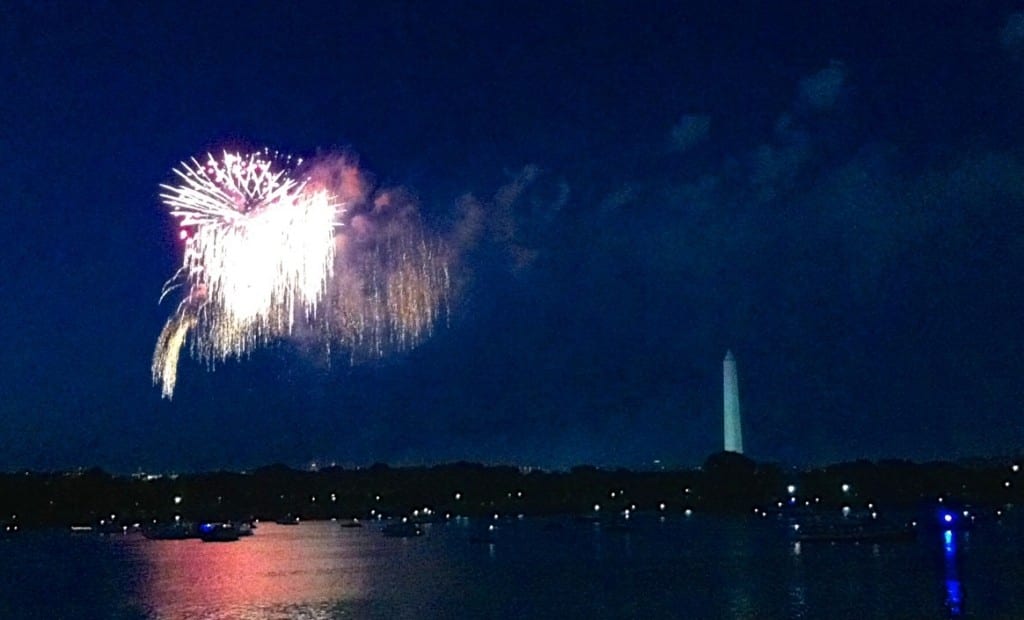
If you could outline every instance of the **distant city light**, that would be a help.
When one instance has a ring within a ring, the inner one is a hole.
[[[457,501],[461,499],[461,493],[457,492],[455,493],[454,494],[454,499]]]
[[[787,492],[791,495],[795,494],[796,490],[797,489],[795,485],[788,485],[787,488]]]
[[[850,485],[846,483],[842,484],[841,489],[843,493],[848,493],[850,490]]]
[[[1017,471],[1018,473],[1020,468],[1019,464],[1013,464],[1011,468],[1012,471],[1016,473]]]
[[[600,505],[595,503],[593,507],[593,510],[596,512],[600,511]]]
[[[1006,488],[1010,488],[1011,484],[1012,483],[1008,480],[1004,481],[1004,487]]]
[[[173,499],[173,503],[176,505],[180,504],[183,498],[179,495],[175,495]]]
[[[953,517],[951,514],[947,513],[943,515],[943,519],[946,523],[950,523],[953,521]]]
[[[692,510],[688,508],[687,508],[684,513],[688,517],[692,515]]]

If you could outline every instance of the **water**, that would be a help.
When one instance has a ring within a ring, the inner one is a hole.
[[[262,523],[254,536],[231,543],[147,540],[139,536],[78,535],[62,532],[28,532],[0,541],[0,618],[193,619],[248,619],[429,618],[858,618],[1024,618],[1024,527],[1012,524],[994,524],[945,538],[939,531],[911,543],[859,544],[793,544],[776,525],[758,521],[678,517],[662,522],[653,517],[634,519],[630,531],[609,531],[592,524],[563,521],[561,529],[551,529],[546,520],[503,521],[492,534],[493,544],[470,540],[486,531],[486,521],[463,521],[428,525],[425,537],[414,539],[384,538],[375,526],[347,530],[330,521],[289,526]]]

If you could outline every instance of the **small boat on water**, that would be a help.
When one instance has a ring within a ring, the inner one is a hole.
[[[907,542],[915,540],[917,535],[916,529],[909,525],[902,526],[882,523],[876,524],[860,522],[846,523],[836,522],[810,523],[796,529],[794,539],[800,542],[864,542],[868,543],[883,542]]]
[[[194,538],[198,537],[198,532],[194,523],[186,521],[176,521],[171,523],[159,524],[153,524],[142,528],[142,533],[147,539],[156,540],[180,540]]]
[[[628,533],[632,531],[632,527],[627,523],[623,521],[613,521],[602,525],[602,530],[610,532]]]
[[[275,520],[278,525],[298,525],[300,522],[300,517],[296,515],[291,514],[287,514]]]
[[[418,537],[423,535],[423,530],[418,524],[410,522],[402,522],[400,523],[393,523],[386,525],[382,528],[382,532],[385,537],[405,538],[412,537]]]
[[[199,525],[198,530],[198,537],[204,542],[230,542],[237,541],[240,535],[239,529],[234,523],[228,522],[204,522]]]

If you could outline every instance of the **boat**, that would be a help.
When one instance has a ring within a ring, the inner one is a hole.
[[[473,543],[492,544],[496,543],[495,532],[497,527],[491,523],[485,530],[476,532],[469,537],[469,542]]]
[[[626,533],[632,531],[632,527],[627,523],[621,520],[617,520],[602,525],[603,531]]]
[[[899,526],[895,524],[855,522],[846,523],[840,522],[829,522],[825,523],[810,523],[795,530],[795,540],[799,542],[868,542],[866,543],[912,541],[916,539],[916,529],[910,525]]]
[[[161,524],[153,524],[142,528],[142,533],[147,539],[156,540],[180,540],[199,537],[195,524],[187,521],[174,521],[176,522]]]
[[[418,537],[423,535],[423,530],[418,524],[409,522],[403,522],[399,523],[394,523],[386,525],[381,529],[384,536],[389,537],[401,538]]]
[[[288,514],[275,520],[278,525],[298,525],[300,522],[300,517],[292,514]]]
[[[232,542],[239,540],[239,529],[234,523],[228,522],[204,522],[199,525],[198,530],[198,536],[204,542]]]
[[[236,528],[240,537],[248,536],[252,536],[254,533],[254,527],[252,523],[248,521],[238,521],[240,522],[235,522]]]

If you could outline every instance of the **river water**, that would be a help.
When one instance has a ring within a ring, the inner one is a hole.
[[[1017,523],[990,524],[962,533],[924,532],[916,542],[869,544],[792,543],[779,525],[756,520],[682,516],[661,520],[655,517],[635,517],[627,531],[615,531],[590,523],[526,519],[499,522],[486,543],[487,521],[460,520],[426,526],[426,536],[413,539],[385,538],[377,527],[343,528],[332,522],[305,522],[295,527],[261,523],[254,536],[230,543],[148,540],[138,535],[112,536],[58,532],[26,532],[0,541],[0,618],[190,619],[259,620],[269,619],[594,618],[855,618],[859,620],[901,618],[1024,618],[1024,529]]]

